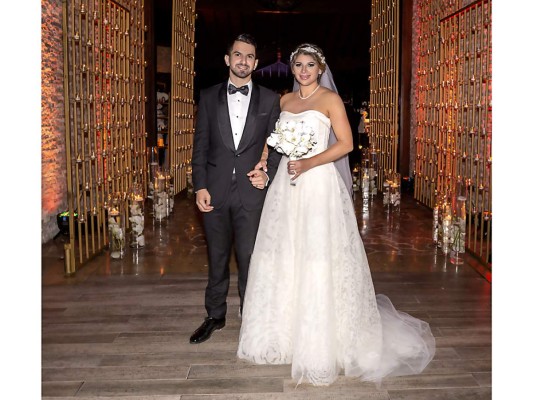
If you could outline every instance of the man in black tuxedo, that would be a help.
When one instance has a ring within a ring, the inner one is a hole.
[[[249,34],[240,34],[228,48],[225,57],[226,64],[229,68],[229,80],[204,90],[200,94],[194,139],[192,162],[192,175],[197,205],[202,214],[207,243],[209,264],[208,281],[205,294],[205,305],[208,316],[190,338],[190,343],[200,343],[208,340],[213,331],[224,327],[227,308],[226,300],[229,286],[229,264],[232,248],[234,244],[238,268],[238,283],[241,311],[245,293],[249,264],[255,241],[268,182],[274,177],[281,155],[270,148],[268,153],[264,153],[266,139],[273,130],[280,113],[279,94],[251,82],[251,75],[257,65],[255,40]],[[259,161],[267,159],[268,172],[255,168]]]

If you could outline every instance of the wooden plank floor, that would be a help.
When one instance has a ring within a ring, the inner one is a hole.
[[[341,377],[329,387],[298,386],[290,377],[290,366],[256,366],[237,359],[236,354],[240,324],[235,273],[232,277],[226,327],[200,346],[188,344],[189,337],[206,315],[203,306],[207,259],[202,229],[192,201],[183,196],[177,198],[174,213],[162,226],[146,223],[147,247],[136,254],[129,250],[124,260],[111,260],[106,252],[79,269],[74,277],[63,277],[62,236],[43,246],[42,311],[42,399],[70,399],[203,400],[235,399],[244,400],[286,399],[475,400],[491,399],[491,285],[469,265],[454,266],[431,245],[431,211],[404,195],[400,215],[388,215],[375,200],[368,215],[358,214],[359,227],[366,247],[376,290],[389,296],[396,308],[429,322],[438,345],[435,358],[421,375],[386,379],[380,387],[351,378]],[[361,208],[356,200],[356,211]]]

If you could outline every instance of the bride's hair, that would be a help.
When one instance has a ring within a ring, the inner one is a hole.
[[[323,73],[326,69],[326,62],[325,57],[321,48],[313,44],[305,43],[300,45],[291,53],[290,58],[291,67],[293,67],[295,62],[296,57],[301,54],[306,55],[313,57],[317,63],[320,69]]]

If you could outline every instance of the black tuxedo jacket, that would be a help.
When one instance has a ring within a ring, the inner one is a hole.
[[[273,130],[280,113],[280,98],[278,94],[266,88],[253,83],[249,108],[242,136],[237,149],[234,144],[229,114],[227,98],[227,81],[201,91],[194,136],[192,162],[192,174],[194,190],[207,189],[211,196],[211,204],[216,208],[220,208],[228,197],[231,185],[233,169],[235,173],[239,192],[244,209],[249,210],[261,209],[267,190],[260,190],[252,186],[247,175],[260,160],[264,147],[267,138]],[[274,178],[281,155],[269,147],[268,168],[268,174],[270,181]]]

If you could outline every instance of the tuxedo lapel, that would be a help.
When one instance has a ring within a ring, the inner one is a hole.
[[[236,151],[232,135],[232,131],[230,119],[229,114],[229,110],[226,91],[227,89],[227,84],[222,84],[218,94],[218,112],[217,117],[219,128],[220,133],[223,141],[227,148],[234,152]]]
[[[258,85],[251,83],[253,84],[253,88],[251,93],[251,97],[246,120],[243,132],[238,148],[240,150],[245,149],[253,137],[255,131],[256,119],[257,113],[259,108],[260,94],[260,89]]]

